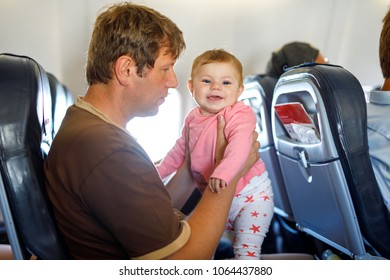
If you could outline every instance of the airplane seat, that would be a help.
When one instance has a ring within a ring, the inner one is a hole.
[[[264,74],[247,75],[244,79],[244,91],[239,98],[252,108],[257,118],[256,130],[259,136],[258,140],[260,143],[259,153],[261,158],[265,164],[271,181],[274,195],[274,208],[275,214],[272,219],[269,232],[267,234],[262,247],[262,252],[274,254],[287,253],[315,253],[316,249],[310,236],[301,232],[296,229],[294,217],[284,183],[279,163],[276,152],[272,133],[271,120],[271,106],[274,88],[277,82],[277,78]]]
[[[260,157],[266,166],[270,180],[271,180],[274,194],[275,213],[290,220],[293,220],[293,215],[285,188],[277,157],[273,139],[270,115],[270,111],[273,92],[277,79],[264,75],[249,75],[244,78],[244,90],[239,99],[252,108],[256,116],[257,121],[256,130],[258,133],[258,140],[260,143],[260,150],[259,148]]]
[[[8,241],[5,227],[4,220],[1,209],[1,206],[0,209],[0,244],[7,243],[8,243]]]
[[[275,86],[271,115],[274,143],[292,210],[298,228],[340,252],[349,259],[375,259],[390,258],[390,221],[374,176],[368,151],[366,108],[364,92],[358,80],[349,72],[340,66],[307,64],[292,68],[282,75]],[[301,104],[310,118],[302,115]],[[311,118],[314,129],[307,126]]]
[[[0,163],[0,204],[9,241],[15,259],[68,259],[66,248],[58,231],[44,187],[43,159],[48,152],[52,139],[51,116],[51,98],[48,78],[43,68],[35,61],[29,57],[10,54],[0,54]]]
[[[71,91],[67,86],[63,84],[63,87],[66,95],[67,107],[68,107],[74,104],[74,97]]]
[[[66,111],[70,104],[69,96],[69,92],[65,86],[51,73],[47,73],[49,81],[51,95],[52,105],[52,137],[54,137],[58,130],[66,113]]]
[[[273,96],[274,87],[275,87],[277,80],[275,77],[265,74],[253,74],[251,75],[247,75],[244,79],[244,83],[257,82],[260,84],[263,90],[261,92],[265,105],[270,116],[271,111],[271,107]]]

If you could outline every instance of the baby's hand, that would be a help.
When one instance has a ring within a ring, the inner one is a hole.
[[[225,189],[227,186],[226,182],[220,179],[216,178],[210,178],[209,183],[208,185],[212,192],[220,193],[220,190]]]

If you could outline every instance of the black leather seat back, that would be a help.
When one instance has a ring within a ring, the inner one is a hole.
[[[73,102],[73,98],[70,91],[51,73],[47,73],[49,81],[51,95],[52,105],[52,137],[54,137],[58,130],[66,113],[67,109]]]
[[[67,259],[67,252],[57,228],[44,187],[43,161],[44,157],[48,152],[52,141],[51,126],[51,98],[48,78],[43,68],[31,58],[27,57],[1,53],[0,58],[0,168],[1,175],[0,186],[0,202],[3,211],[4,221],[11,246],[16,259],[29,259],[33,254],[40,259]]]

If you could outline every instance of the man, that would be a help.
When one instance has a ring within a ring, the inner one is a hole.
[[[380,37],[380,44],[379,48],[380,64],[384,80],[383,84],[380,90],[374,90],[370,92],[369,98],[369,102],[367,105],[367,119],[368,131],[369,151],[374,172],[385,204],[390,213],[390,121],[388,117],[390,113],[390,54],[389,50],[390,42],[390,9],[383,19],[383,26]]]
[[[45,162],[46,187],[54,208],[55,215],[72,257],[76,259],[210,259],[223,232],[229,209],[238,180],[257,159],[258,144],[255,140],[246,168],[236,175],[232,183],[219,195],[207,190],[191,215],[186,219],[172,207],[172,201],[155,168],[146,153],[126,129],[126,123],[135,117],[155,115],[167,96],[169,88],[177,88],[178,82],[173,68],[185,45],[181,30],[168,18],[149,8],[131,3],[118,3],[110,7],[99,15],[96,21],[89,47],[86,74],[89,86],[84,97],[79,97],[75,105],[69,108]],[[189,156],[186,161],[170,184],[184,184],[188,175]],[[223,119],[219,124],[219,135],[223,134]],[[186,189],[182,186],[175,189]],[[220,152],[216,157],[221,158]]]

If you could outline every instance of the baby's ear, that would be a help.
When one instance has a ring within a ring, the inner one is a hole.
[[[239,87],[238,96],[239,96],[243,93],[244,89],[244,85],[242,85]]]
[[[190,78],[187,83],[187,86],[189,90],[191,93],[192,96],[193,94],[193,82]]]

